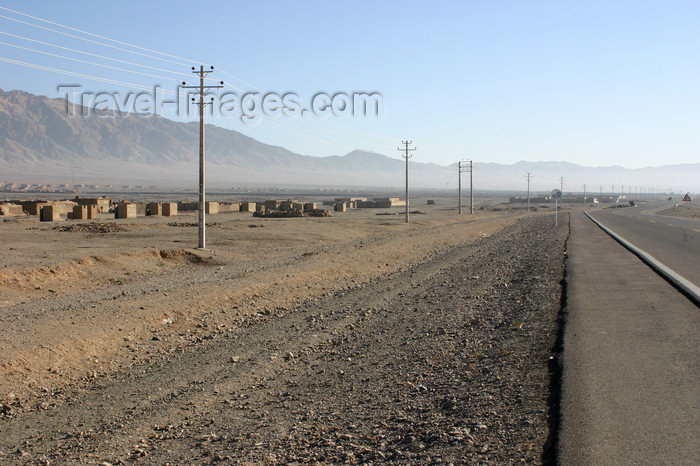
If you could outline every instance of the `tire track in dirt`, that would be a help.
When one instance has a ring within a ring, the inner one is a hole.
[[[210,462],[215,461],[307,461],[490,462],[539,461],[548,433],[548,365],[559,309],[565,229],[554,234],[547,218],[518,221],[496,235],[432,255],[431,259],[406,270],[330,296],[312,299],[299,307],[247,316],[236,329],[227,329],[174,350],[171,354],[157,354],[117,377],[98,377],[93,383],[36,398],[39,409],[1,419],[0,459],[23,462],[39,460],[78,461]]]

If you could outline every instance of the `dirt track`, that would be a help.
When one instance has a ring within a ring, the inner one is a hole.
[[[502,213],[482,213],[478,217],[456,216],[450,209],[437,209],[406,226],[400,218],[390,220],[358,211],[327,219],[257,219],[253,225],[249,214],[219,215],[209,228],[209,249],[205,252],[182,248],[182,243],[196,242],[197,226],[178,226],[196,218],[193,214],[183,215],[175,228],[167,218],[139,218],[120,223],[121,231],[96,234],[78,229],[91,223],[58,224],[59,230],[30,218],[21,219],[18,223],[0,224],[4,248],[0,248],[0,353],[0,403],[32,398],[42,390],[59,388],[82,379],[113,375],[154,354],[164,354],[225,328],[236,328],[252,314],[280,309],[291,309],[306,301],[359,286],[419,263],[437,252],[494,233],[518,217]],[[61,231],[65,225],[72,231]]]
[[[549,357],[555,337],[566,227],[554,234],[550,220],[542,217],[519,221],[495,235],[437,253],[427,261],[363,285],[290,308],[279,308],[247,316],[236,329],[222,328],[165,354],[156,354],[117,376],[100,377],[37,396],[22,407],[8,406],[0,425],[0,462],[58,461],[117,462],[304,461],[493,462],[542,461],[548,434]]]

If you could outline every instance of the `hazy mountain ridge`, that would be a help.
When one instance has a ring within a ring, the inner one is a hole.
[[[163,185],[197,184],[198,124],[175,122],[162,117],[133,115],[80,117],[67,114],[65,100],[38,96],[22,91],[0,91],[0,178],[23,182],[66,182],[74,178],[76,182],[144,182]],[[221,185],[254,184],[397,186],[403,185],[404,160],[357,149],[345,155],[316,157],[297,154],[282,147],[265,144],[236,131],[207,125],[207,170],[210,183]],[[559,186],[558,177],[565,176],[565,190],[582,190],[582,183],[590,183],[590,191],[597,191],[601,182],[607,192],[613,183],[674,189],[700,190],[700,163],[633,169],[621,167],[583,167],[567,162],[522,162],[514,164],[475,163],[475,187],[483,189],[524,189],[526,185],[524,173],[533,172],[532,189],[550,189]],[[457,185],[456,164],[447,166],[411,161],[411,184],[422,187],[453,188]]]

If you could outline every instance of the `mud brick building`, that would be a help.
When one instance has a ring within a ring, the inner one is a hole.
[[[137,204],[123,202],[118,204],[115,213],[115,218],[137,218]]]
[[[178,204],[176,203],[163,203],[162,206],[162,215],[165,216],[177,216],[178,214]]]

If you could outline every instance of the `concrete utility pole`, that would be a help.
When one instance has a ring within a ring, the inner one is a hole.
[[[586,195],[586,184],[583,184],[583,195],[584,203],[585,205]]]
[[[470,212],[473,216],[474,212],[474,208],[473,187],[473,163],[470,159],[469,163],[470,183],[470,208],[471,212]]]
[[[458,213],[460,216],[463,212],[462,205],[462,193],[461,189],[462,169],[462,161],[458,161]]]
[[[532,176],[530,172],[529,172],[525,175],[527,179],[527,211],[531,210],[530,209],[530,183]]]
[[[223,87],[224,82],[220,80],[220,85],[209,86],[205,86],[204,82],[207,75],[214,71],[214,67],[211,65],[209,70],[205,70],[204,66],[200,66],[199,70],[192,66],[192,73],[199,76],[200,82],[198,86],[186,86],[185,82],[181,83],[183,88],[195,89],[199,89],[199,101],[192,97],[192,102],[199,106],[200,129],[199,158],[199,220],[198,243],[198,248],[202,249],[206,249],[205,204],[205,124],[204,119],[205,114],[204,110],[205,106],[213,104],[214,99],[213,96],[209,102],[205,102],[205,92],[211,89],[218,89]]]
[[[460,216],[463,212],[462,203],[461,178],[462,178],[461,174],[465,172],[470,172],[470,213],[474,215],[473,189],[473,164],[471,160],[465,161],[458,161],[458,180],[459,202],[459,212]],[[468,163],[468,166],[462,165]]]
[[[413,156],[408,152],[417,150],[415,147],[411,148],[408,146],[412,144],[412,141],[401,141],[405,148],[398,147],[397,150],[404,152],[403,156],[405,159],[405,222],[408,223],[409,221],[409,169],[409,159]]]

